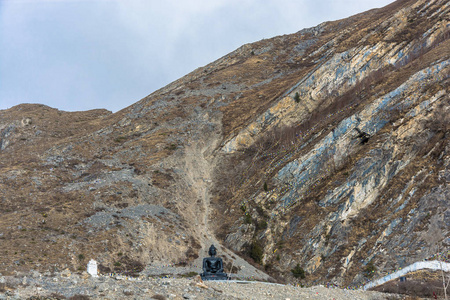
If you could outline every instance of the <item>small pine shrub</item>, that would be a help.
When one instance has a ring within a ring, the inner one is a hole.
[[[291,272],[295,278],[299,278],[304,279],[306,277],[304,269],[298,264],[297,264],[295,268],[291,269]]]
[[[266,182],[265,182],[263,187],[264,191],[268,192],[266,191],[268,191],[268,186]]]
[[[250,248],[250,252],[249,254],[252,259],[256,262],[260,264],[261,264],[263,257],[263,249],[261,245],[258,242],[254,241],[253,241]]]
[[[377,270],[376,266],[374,265],[372,261],[370,261],[366,266],[366,267],[364,271],[366,277],[371,278],[375,275],[375,273]]]
[[[294,96],[294,99],[296,103],[299,103],[300,101],[300,97],[298,92],[296,92]]]
[[[250,215],[251,214],[246,213],[244,216],[244,224],[250,224],[252,223],[252,219]]]

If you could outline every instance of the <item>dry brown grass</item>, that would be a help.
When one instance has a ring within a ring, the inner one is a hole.
[[[393,280],[375,288],[371,289],[371,290],[388,293],[401,294],[405,295],[419,299],[424,297],[434,299],[435,294],[439,299],[444,296],[444,293],[442,285],[442,280],[441,276],[439,272],[431,271],[421,271],[405,275],[406,281],[402,282],[398,280]],[[447,288],[447,295],[450,291],[450,288]]]

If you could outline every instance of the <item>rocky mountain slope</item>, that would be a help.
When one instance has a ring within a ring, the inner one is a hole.
[[[268,278],[267,274],[284,281],[297,281],[290,270],[298,266],[306,271],[304,284],[331,283],[342,285],[356,285],[408,264],[449,249],[450,149],[449,137],[450,1],[399,0],[385,7],[283,36],[248,44],[204,67],[200,68],[117,113],[100,110],[81,112],[65,112],[42,105],[23,104],[0,112],[0,237],[1,241],[0,272],[5,275],[32,269],[42,272],[66,269],[83,271],[89,259],[97,259],[102,272],[118,272],[126,274],[201,270],[201,260],[210,244],[214,243],[225,260],[226,270],[240,277]]]

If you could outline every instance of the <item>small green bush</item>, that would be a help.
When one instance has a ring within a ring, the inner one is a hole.
[[[181,277],[186,278],[197,276],[198,274],[197,272],[191,271],[192,272],[185,273],[181,275]]]
[[[117,143],[121,143],[126,141],[127,139],[128,138],[124,136],[120,136],[118,137],[117,137],[113,140]]]
[[[266,182],[264,182],[264,186],[263,187],[264,191],[266,191],[267,193],[268,189],[268,186]]]
[[[256,223],[256,230],[265,230],[268,226],[268,225],[267,221],[263,220],[260,220],[262,221]]]
[[[294,96],[294,99],[296,103],[299,103],[300,101],[300,97],[298,92],[296,92]]]
[[[244,216],[244,224],[250,224],[252,223],[252,219],[250,215],[251,214],[246,213]]]
[[[374,265],[372,261],[370,261],[366,266],[365,270],[364,271],[366,277],[370,278],[374,276],[376,271],[377,271],[377,269],[375,265]]]
[[[170,145],[165,148],[172,151],[175,150],[176,150],[178,146],[175,144],[170,144]]]
[[[263,257],[263,249],[261,245],[258,242],[254,241],[253,241],[250,248],[250,252],[249,254],[252,259],[256,262],[260,264],[261,264]]]
[[[78,257],[79,260],[81,261],[85,259],[85,258],[84,254],[79,254]]]
[[[298,264],[297,264],[295,268],[291,269],[291,271],[293,275],[295,278],[299,278],[304,279],[306,277],[304,269]]]

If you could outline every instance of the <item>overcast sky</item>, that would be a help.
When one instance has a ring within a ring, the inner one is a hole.
[[[244,44],[279,35],[294,33],[304,28],[316,26],[322,22],[344,18],[374,8],[386,6],[394,0],[157,0],[0,0],[0,109],[6,109],[21,103],[39,103],[63,110],[72,111],[105,108],[114,112],[131,105],[147,95],[190,72],[219,58]]]

